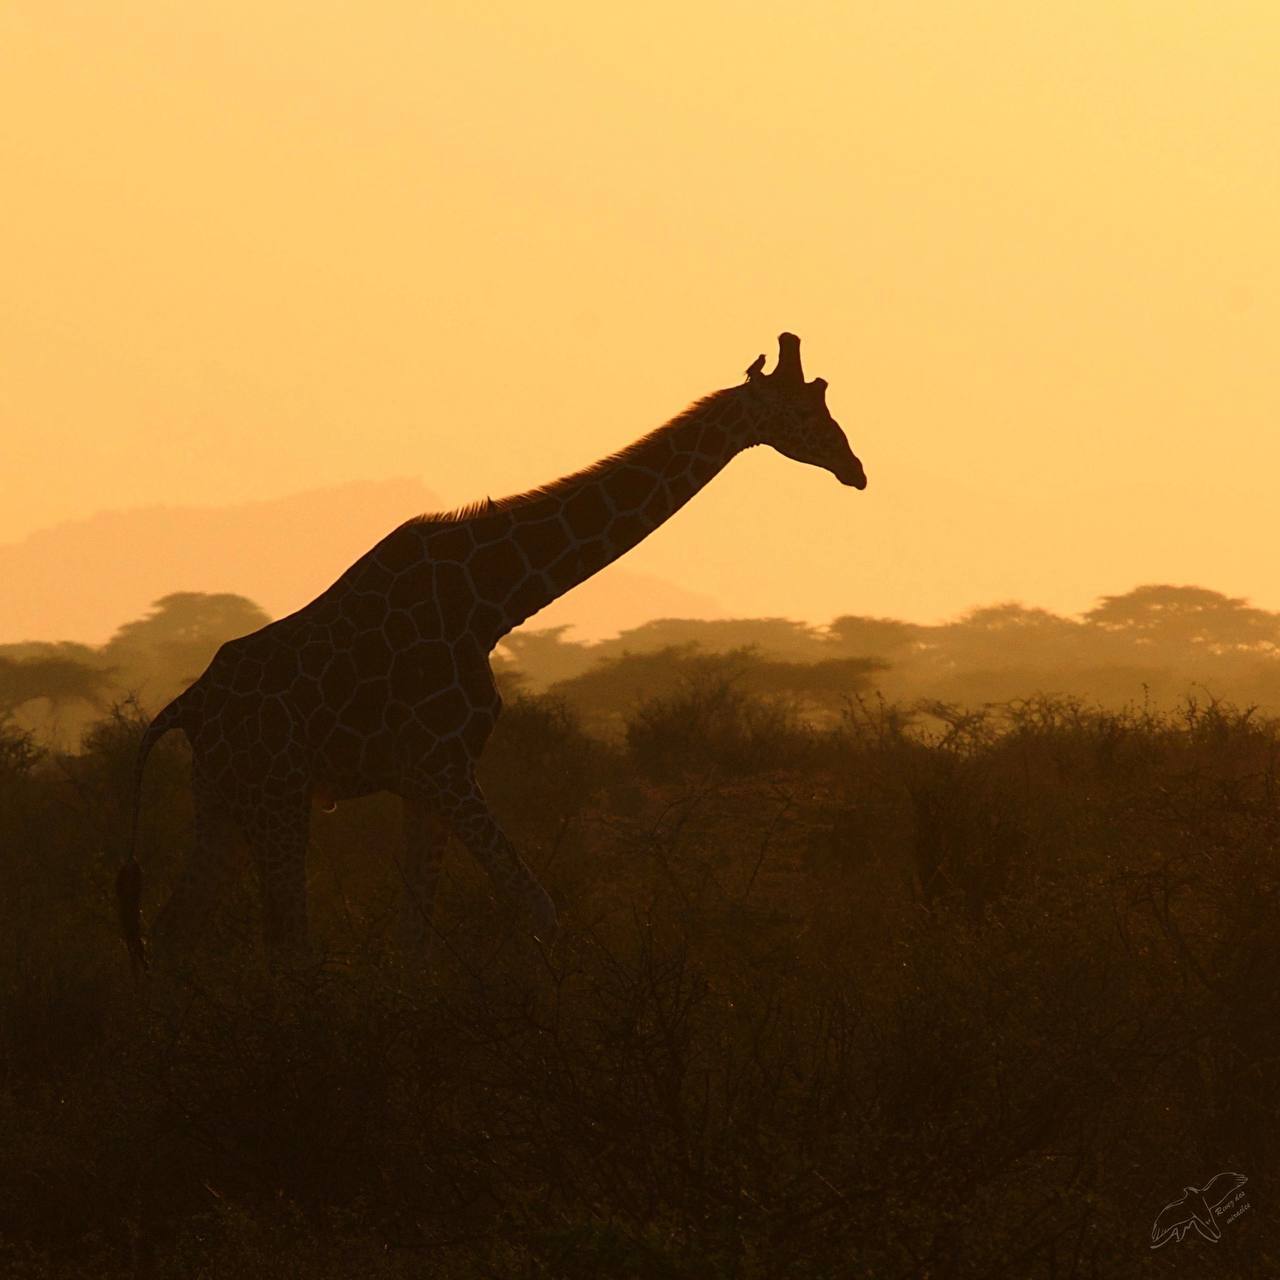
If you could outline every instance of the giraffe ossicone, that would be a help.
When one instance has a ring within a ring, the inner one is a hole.
[[[304,954],[308,944],[305,865],[311,806],[388,790],[403,798],[407,930],[420,933],[430,921],[446,842],[455,835],[482,864],[499,892],[525,909],[535,936],[551,942],[558,926],[555,905],[493,818],[475,778],[475,767],[501,709],[488,657],[500,639],[548,604],[628,551],[672,515],[742,450],[764,443],[793,459],[828,470],[845,485],[864,489],[866,473],[825,404],[825,381],[804,381],[798,337],[783,333],[775,371],[764,374],[764,356],[753,362],[743,383],[709,395],[625,449],[542,488],[450,513],[416,517],[399,526],[347,569],[325,592],[293,614],[223,645],[202,675],[151,722],[141,740],[135,772],[129,853],[116,885],[122,925],[134,965],[145,965],[135,849],[144,762],[160,735],[181,727],[192,747],[195,837],[177,886],[152,930],[155,949],[175,956],[188,949],[234,871],[236,845],[248,844],[262,885],[265,942],[273,955]]]

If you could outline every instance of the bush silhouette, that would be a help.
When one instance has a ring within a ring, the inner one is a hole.
[[[722,664],[712,661],[688,674],[674,692],[641,702],[626,724],[626,741],[630,757],[644,775],[661,782],[709,774],[725,777],[744,777],[795,762],[798,746],[807,740],[805,731],[785,705],[742,689],[742,669],[734,670],[732,657]]]
[[[894,702],[857,686],[884,675],[838,647],[812,663],[854,661],[812,678],[855,685],[842,718],[815,716],[787,657],[686,647],[610,660],[563,684],[565,698],[513,694],[482,766],[493,806],[565,910],[562,939],[546,953],[495,919],[487,879],[464,857],[447,857],[439,947],[426,963],[393,945],[395,799],[376,795],[315,818],[311,875],[319,961],[305,973],[269,974],[258,943],[253,866],[219,913],[224,931],[185,985],[134,985],[109,901],[143,707],[124,701],[93,724],[75,752],[46,749],[20,724],[0,724],[0,1143],[0,1270],[13,1275],[483,1275],[1019,1277],[1154,1275],[1168,1264],[1146,1241],[1153,1217],[1180,1188],[1232,1167],[1262,1185],[1280,1150],[1280,1021],[1273,1015],[1280,918],[1275,868],[1280,723],[1212,696],[1105,706],[1076,695]],[[147,775],[140,854],[158,900],[191,831],[186,747],[177,734],[159,745]],[[1199,1275],[1224,1279],[1278,1274],[1263,1196],[1193,1261]],[[968,638],[1013,629],[1059,644],[1059,625],[1006,609],[962,625]],[[909,657],[944,687],[936,656]]]

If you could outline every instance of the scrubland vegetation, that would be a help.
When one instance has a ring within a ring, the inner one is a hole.
[[[930,625],[844,614],[821,628],[781,618],[716,620],[659,619],[597,643],[577,643],[561,628],[522,627],[499,646],[495,664],[508,692],[552,693],[566,703],[593,734],[618,738],[642,701],[673,692],[731,655],[736,687],[746,693],[787,702],[806,722],[827,728],[837,723],[850,693],[876,694],[895,704],[937,701],[970,707],[1038,695],[1079,698],[1116,710],[1136,701],[1168,710],[1190,693],[1280,714],[1280,615],[1201,587],[1150,585],[1103,599],[1078,619],[1012,603],[974,609],[953,621]],[[69,750],[114,701],[133,694],[155,711],[201,673],[221,642],[256,629],[270,620],[257,605],[241,596],[180,592],[158,599],[147,616],[125,623],[101,646],[46,642],[0,645],[0,715]]]
[[[109,904],[139,717],[127,704],[95,721],[76,752],[48,750],[10,724],[0,739],[0,1115],[0,1273],[17,1276],[866,1277],[1258,1277],[1280,1274],[1274,1173],[1280,1125],[1280,898],[1277,894],[1280,726],[1261,714],[1210,700],[1111,709],[1059,696],[986,706],[892,703],[856,689],[815,709],[787,661],[681,650],[650,662],[651,688],[625,705],[513,694],[485,762],[485,786],[505,825],[562,907],[563,935],[550,953],[519,934],[470,859],[453,849],[428,957],[396,948],[398,813],[388,796],[315,817],[310,882],[320,962],[304,972],[268,974],[258,945],[255,885],[247,869],[188,985],[132,980]],[[151,757],[141,852],[152,919],[188,837],[185,742],[172,734]],[[1196,1235],[1151,1251],[1151,1222],[1166,1203],[1225,1169],[1248,1175],[1249,1208],[1214,1245]]]

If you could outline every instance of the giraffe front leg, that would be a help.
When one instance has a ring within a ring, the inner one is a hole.
[[[403,859],[401,866],[403,885],[398,933],[401,945],[407,950],[425,950],[432,930],[434,910],[449,833],[448,825],[434,807],[416,795],[403,798]]]
[[[436,782],[436,805],[453,831],[484,868],[501,894],[527,913],[535,937],[546,944],[553,943],[558,930],[558,915],[553,901],[514,848],[493,817],[469,767]]]

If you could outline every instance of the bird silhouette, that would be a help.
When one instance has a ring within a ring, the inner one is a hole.
[[[1159,1248],[1171,1239],[1181,1241],[1193,1227],[1205,1239],[1215,1243],[1221,1239],[1221,1231],[1214,1218],[1213,1210],[1247,1181],[1246,1175],[1230,1172],[1223,1172],[1213,1178],[1201,1188],[1185,1186],[1181,1197],[1165,1206],[1157,1216],[1152,1229],[1152,1249]]]

